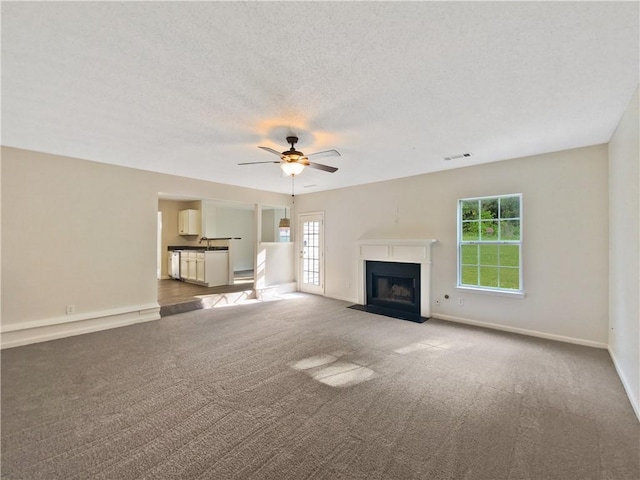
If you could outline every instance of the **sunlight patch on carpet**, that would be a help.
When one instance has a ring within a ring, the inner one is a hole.
[[[417,342],[419,343],[413,343],[406,346],[394,350],[394,352],[403,355],[416,351],[425,349],[429,348],[433,348],[433,346]]]
[[[361,383],[374,378],[376,372],[366,367],[357,366],[359,367],[344,372],[317,379],[320,382],[333,387],[345,387]]]
[[[331,354],[317,355],[300,360],[290,365],[293,369],[306,372],[312,378],[317,381],[333,387],[345,387],[354,385],[371,379],[375,377],[375,372],[368,368],[358,364],[346,361],[339,361],[340,353]]]
[[[330,355],[319,355],[317,356],[309,357],[299,361],[292,365],[291,365],[293,369],[300,370],[305,370],[328,364],[337,361],[337,357]]]

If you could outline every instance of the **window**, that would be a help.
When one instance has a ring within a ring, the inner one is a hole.
[[[291,227],[279,227],[279,242],[290,242],[291,240],[290,233],[291,235],[290,228]]]
[[[458,287],[501,292],[522,293],[522,247],[521,226],[522,212],[521,208],[522,194],[463,199],[458,201]]]

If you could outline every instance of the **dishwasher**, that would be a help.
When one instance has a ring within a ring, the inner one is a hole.
[[[181,259],[180,251],[171,251],[171,259],[170,263],[169,276],[172,278],[179,280],[181,279],[180,270],[180,263]]]

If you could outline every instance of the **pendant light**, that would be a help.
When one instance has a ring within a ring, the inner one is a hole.
[[[279,228],[290,228],[290,220],[287,216],[286,209],[285,207],[285,214],[284,218],[281,218],[279,222]]]

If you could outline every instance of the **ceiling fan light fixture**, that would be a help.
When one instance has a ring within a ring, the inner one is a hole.
[[[293,175],[297,175],[301,173],[304,169],[305,165],[301,163],[298,163],[294,161],[289,162],[285,162],[281,163],[281,168],[284,173],[289,176]]]
[[[284,174],[293,178],[301,173],[307,166],[311,168],[320,170],[331,173],[337,172],[338,168],[309,161],[309,157],[313,156],[315,158],[341,156],[337,150],[329,150],[313,153],[308,156],[294,148],[299,138],[293,136],[287,137],[287,142],[291,145],[290,149],[283,152],[279,152],[271,147],[257,146],[261,149],[278,156],[281,162],[272,161],[258,162],[249,162],[239,163],[239,165],[244,165],[266,163],[279,163]]]

